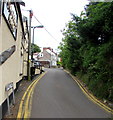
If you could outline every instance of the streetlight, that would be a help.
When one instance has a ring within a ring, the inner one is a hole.
[[[45,26],[41,25],[39,26],[34,26],[30,27],[33,28],[33,34],[32,45],[32,49],[31,58],[32,62],[31,73],[31,77],[34,73],[35,75],[35,67],[33,65],[33,59],[34,47],[34,32],[35,28],[43,28]]]
[[[43,28],[45,26],[41,25],[39,26],[34,26],[30,27],[33,28],[33,33],[32,46],[32,50],[31,59],[33,62],[33,58],[34,48],[34,32],[35,28]]]

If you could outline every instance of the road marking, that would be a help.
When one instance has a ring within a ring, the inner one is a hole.
[[[32,100],[34,89],[33,88],[33,92],[32,90],[30,101],[29,104],[29,118],[31,114],[32,104]],[[35,87],[34,86],[34,88],[35,88]]]
[[[110,113],[113,114],[113,109],[112,109],[101,102],[94,96],[90,93],[89,93],[87,89],[83,87],[85,86],[81,85],[83,84],[79,82],[81,81],[77,80],[77,78],[76,78],[71,74],[67,71],[65,69],[64,71],[69,74],[78,85],[86,96],[92,101],[98,105],[105,110]]]
[[[24,117],[22,118],[30,118],[28,117],[29,115],[29,104],[28,106],[30,97],[31,96],[32,88],[31,88],[28,94],[26,99],[24,112]],[[35,84],[35,83],[34,82],[34,84]],[[33,87],[33,86],[32,85],[32,87]]]
[[[36,81],[31,88],[28,94],[25,105],[25,109],[24,112],[25,110],[24,117],[22,118],[26,119],[27,117],[27,120],[30,116],[30,111],[32,104],[30,103],[32,98],[31,95],[32,93],[33,95],[34,89],[36,85],[39,81],[45,74],[46,73],[42,74],[41,75],[37,80],[36,78]],[[30,107],[30,105],[31,105],[31,106]],[[30,109],[29,110],[29,108],[30,108]]]
[[[21,100],[18,112],[17,119],[21,118],[22,116],[22,112],[24,101],[25,98],[28,92],[31,87],[36,81],[33,81],[27,89],[24,94]]]
[[[42,74],[35,80],[31,83],[25,92],[21,100],[18,112],[17,116],[17,120],[24,118],[29,118],[30,116],[30,112],[32,104],[32,97],[35,86],[38,82],[47,72],[45,72]]]

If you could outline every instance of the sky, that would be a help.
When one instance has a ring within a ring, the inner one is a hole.
[[[28,16],[29,11],[24,11],[26,10],[30,10],[30,8],[33,12],[33,14],[38,20],[38,21],[33,17],[32,20],[32,26],[38,26],[42,24],[45,27],[43,28],[36,28],[34,34],[34,43],[38,45],[38,46],[42,48],[43,47],[50,47],[56,50],[59,45],[59,44],[62,40],[63,36],[61,30],[63,30],[64,29],[66,24],[71,20],[71,13],[75,14],[80,15],[81,11],[83,11],[86,4],[88,4],[88,0],[28,0],[22,0],[25,2],[26,6],[27,7],[22,8],[22,13],[26,16]],[[39,21],[40,21],[40,23],[38,22]]]

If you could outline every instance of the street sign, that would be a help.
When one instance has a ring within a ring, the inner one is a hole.
[[[5,86],[5,90],[7,94],[7,102],[8,110],[8,114],[10,114],[10,110],[9,101],[9,91],[12,90],[13,100],[13,104],[15,104],[15,99],[14,90],[14,86],[12,81],[11,83],[10,83]]]

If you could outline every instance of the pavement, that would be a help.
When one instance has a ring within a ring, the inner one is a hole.
[[[40,70],[36,69],[35,74],[35,75],[31,81],[26,80],[22,80],[19,85],[18,88],[18,89],[15,94],[15,105],[11,104],[10,103],[10,108],[11,114],[7,114],[9,113],[7,111],[4,117],[3,115],[3,119],[6,120],[8,119],[6,118],[17,118],[18,112],[20,105],[21,100],[22,102],[22,98],[25,93],[27,89],[40,75]]]
[[[21,100],[23,95],[24,95],[25,92],[28,87],[33,81],[23,80],[22,80],[18,88],[18,89],[15,94],[15,105],[11,104],[10,103],[10,107],[11,115],[10,113],[9,115],[7,111],[4,117],[3,115],[3,119],[6,120],[8,119],[6,118],[16,118],[17,116],[20,103]]]

